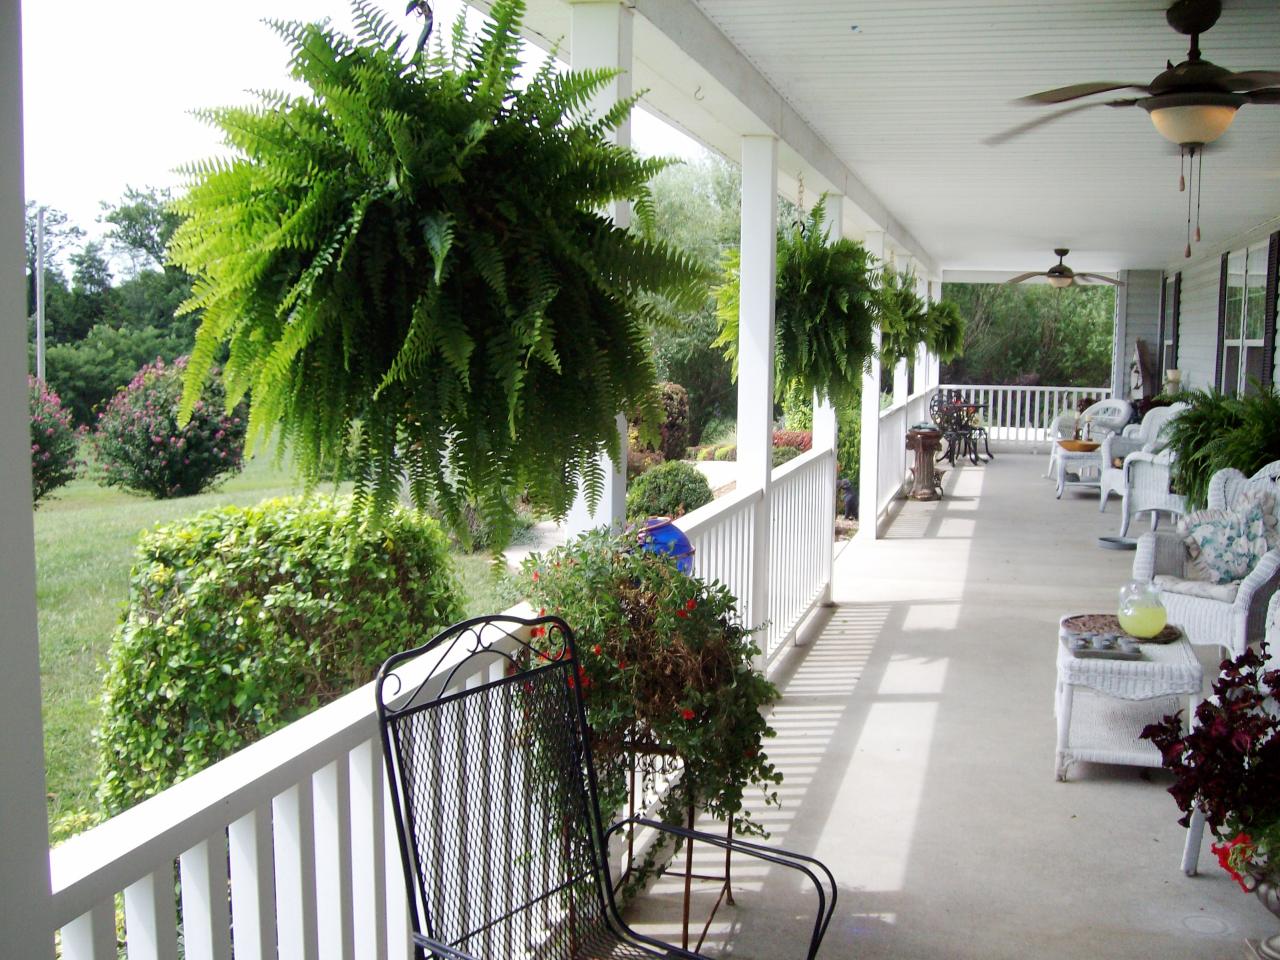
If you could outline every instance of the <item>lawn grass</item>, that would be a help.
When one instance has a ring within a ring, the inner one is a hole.
[[[50,818],[57,840],[84,824],[66,818],[97,809],[92,789],[98,760],[92,733],[98,722],[98,697],[107,649],[127,595],[129,574],[136,538],[140,531],[214,506],[255,504],[263,499],[302,492],[287,465],[276,464],[273,457],[262,456],[248,462],[243,472],[210,493],[167,501],[155,501],[100,487],[88,480],[78,480],[63,488],[35,513],[38,616],[45,747]],[[516,601],[511,583],[493,578],[488,555],[454,554],[467,601],[467,615],[504,610]]]

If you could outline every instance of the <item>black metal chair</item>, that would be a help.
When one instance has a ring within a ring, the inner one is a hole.
[[[611,960],[651,957],[694,958],[700,955],[636,932],[620,917],[607,853],[610,837],[628,827],[651,828],[797,870],[815,885],[818,909],[804,956],[815,958],[834,910],[837,889],[831,872],[816,859],[770,847],[714,836],[635,816],[603,829],[573,634],[565,622],[552,616],[530,620],[502,616],[476,618],[452,626],[423,646],[393,656],[380,668],[375,687],[381,735],[407,889],[416,956],[454,960]]]

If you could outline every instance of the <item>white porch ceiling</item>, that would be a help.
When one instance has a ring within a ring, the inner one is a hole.
[[[1184,242],[1187,194],[1178,194],[1177,149],[1162,139],[1140,108],[1083,110],[996,148],[982,144],[984,138],[1035,116],[1035,109],[1009,103],[1017,95],[1093,79],[1148,82],[1168,60],[1185,60],[1186,40],[1166,25],[1163,0],[988,0],[979,4],[941,0],[905,0],[832,3],[806,0],[694,0],[707,15],[927,249],[943,269],[1043,270],[1054,261],[1053,246],[1071,247],[1070,264],[1079,271],[1162,266],[1179,258]],[[1247,105],[1229,132],[1205,154],[1201,219],[1204,243],[1213,248],[1280,211],[1280,108]],[[1231,69],[1280,69],[1280,5],[1273,0],[1225,0],[1222,18],[1200,41],[1205,58]]]
[[[1013,105],[1015,96],[1085,80],[1150,81],[1168,60],[1184,59],[1187,43],[1164,22],[1165,0],[990,0],[968,4],[952,0],[637,0],[636,84],[650,90],[645,102],[695,136],[732,157],[739,133],[773,130],[787,137],[787,119],[758,98],[749,104],[750,72],[763,77],[816,139],[794,153],[783,148],[782,165],[787,174],[803,173],[810,190],[828,187],[833,164],[814,163],[814,154],[827,152],[866,190],[859,207],[942,270],[1015,272],[1048,268],[1053,247],[1070,247],[1069,265],[1084,272],[1165,267],[1182,256],[1187,194],[1178,194],[1177,149],[1160,137],[1140,108],[1086,110],[995,148],[982,139],[1035,116],[1035,109]],[[1232,237],[1280,213],[1280,107],[1246,105],[1230,131],[1205,154],[1201,252],[1220,250]],[[1223,17],[1201,41],[1204,57],[1231,69],[1280,69],[1280,5],[1273,0],[1224,0]],[[530,0],[528,27],[552,41],[569,35],[569,4],[559,0]],[[704,15],[742,60],[742,85],[733,83],[735,67],[713,43],[691,51],[686,28],[697,28]]]

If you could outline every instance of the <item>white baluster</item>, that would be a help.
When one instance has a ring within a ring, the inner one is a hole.
[[[125,888],[124,895],[127,953],[129,960],[177,960],[175,887],[172,867],[170,863]]]
[[[236,960],[272,960],[276,957],[277,939],[275,908],[275,880],[270,808],[265,806],[231,823],[228,831],[233,927],[233,946]]]
[[[179,859],[180,866],[184,956],[188,960],[230,960],[230,918],[228,905],[227,842],[224,832],[219,829],[213,836],[183,853]]]
[[[273,799],[273,835],[276,873],[278,941],[281,960],[311,960],[318,956],[315,879],[314,819],[311,778],[307,778]]]
[[[351,837],[349,771],[347,758],[343,757],[326,765],[314,774],[316,895],[320,960],[350,960],[354,953],[354,942],[352,918]]]
[[[116,960],[117,948],[114,897],[95,906],[88,912],[62,928],[62,960]]]

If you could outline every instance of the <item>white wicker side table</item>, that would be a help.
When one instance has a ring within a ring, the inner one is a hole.
[[[1069,451],[1065,449],[1059,449],[1056,461],[1056,498],[1061,499],[1067,486],[1081,485],[1096,488],[1100,486],[1101,459],[1099,451]]]
[[[1138,737],[1143,727],[1182,707],[1187,699],[1185,717],[1190,718],[1201,695],[1203,679],[1202,668],[1185,635],[1168,644],[1141,644],[1142,660],[1126,660],[1074,657],[1068,646],[1060,623],[1058,644],[1055,710],[1057,725],[1055,772],[1057,780],[1065,780],[1067,769],[1074,760],[1154,767],[1162,766],[1158,749]]]

